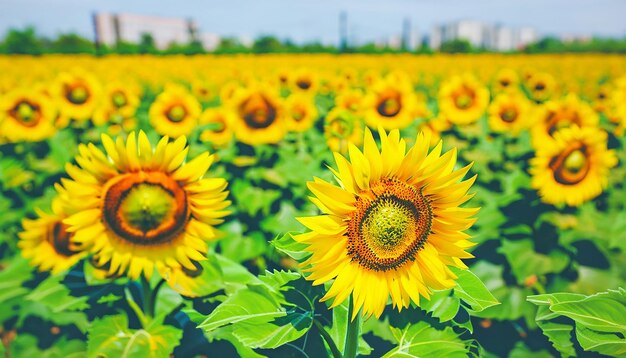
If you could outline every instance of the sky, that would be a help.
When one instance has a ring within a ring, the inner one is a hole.
[[[406,0],[168,0],[164,1],[150,0],[0,0],[0,37],[10,28],[20,28],[30,25],[35,26],[39,33],[50,37],[60,33],[75,32],[89,38],[94,37],[91,16],[93,12],[123,12],[149,15],[194,18],[202,32],[216,33],[221,36],[240,36],[252,38],[269,33],[283,39],[290,39],[299,43],[317,41],[329,44],[338,42],[338,19],[341,11],[347,12],[349,36],[352,41],[361,42],[373,41],[400,33],[404,18],[410,19],[412,30],[423,36],[428,34],[432,26],[461,19],[480,20],[515,27],[527,26],[534,27],[540,35],[594,35],[608,37],[626,37],[626,0]]]

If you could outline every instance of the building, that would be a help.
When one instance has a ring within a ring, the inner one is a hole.
[[[150,34],[154,40],[156,48],[164,49],[173,43],[185,44],[194,41],[200,41],[208,48],[215,48],[219,42],[217,35],[209,34],[199,34],[197,24],[192,19],[175,18],[151,16],[139,15],[124,13],[115,14],[101,13],[94,13],[93,19],[96,43],[111,46],[121,42],[139,43],[144,34]]]
[[[429,41],[429,44],[432,49],[439,49],[443,43],[459,39],[467,40],[473,47],[496,51],[510,51],[522,48],[527,45],[537,40],[536,32],[531,28],[525,27],[517,29],[500,25],[487,24],[479,21],[467,20],[463,20],[437,26],[432,28]]]

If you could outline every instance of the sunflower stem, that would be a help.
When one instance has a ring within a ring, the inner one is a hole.
[[[332,337],[330,335],[319,321],[314,319],[313,322],[319,331],[321,336],[328,345],[331,351],[333,358],[340,358],[342,357],[341,353],[338,348]]]
[[[154,317],[155,306],[155,300],[153,296],[153,292],[151,288],[150,283],[143,275],[141,281],[143,292],[143,309],[146,316],[150,318]]]
[[[354,358],[357,356],[358,344],[360,335],[361,323],[361,314],[359,311],[354,318],[355,319],[351,319],[354,313],[354,299],[351,293],[350,297],[348,317],[346,338],[343,358]]]
[[[156,313],[156,306],[158,302],[158,301],[157,297],[160,289],[166,281],[162,278],[152,291],[151,295],[152,309],[152,314],[155,315]]]

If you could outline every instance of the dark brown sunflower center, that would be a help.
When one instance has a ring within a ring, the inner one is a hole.
[[[422,248],[430,232],[433,217],[431,208],[428,201],[419,190],[408,184],[394,179],[384,179],[371,186],[370,190],[359,195],[356,204],[356,209],[348,224],[348,254],[362,266],[375,271],[386,271],[399,268],[405,263],[414,260],[417,252]]]
[[[311,81],[307,79],[299,79],[296,83],[297,87],[303,90],[308,90],[312,85]]]
[[[588,158],[587,148],[583,145],[576,145],[566,150],[562,153],[552,158],[550,163],[550,167],[553,172],[554,178],[558,183],[566,185],[574,185],[582,181],[587,175],[590,169],[590,162]]]
[[[27,127],[32,127],[36,126],[39,122],[41,117],[40,107],[38,105],[25,100],[21,101],[15,106],[10,111],[10,116],[21,123],[23,125]]]
[[[178,183],[164,173],[158,172],[140,172],[130,174],[118,180],[109,187],[106,193],[103,214],[106,223],[119,237],[135,244],[144,245],[158,244],[171,241],[184,229],[190,218],[189,210],[186,193]]]
[[[398,93],[394,93],[389,95],[383,96],[380,100],[377,106],[377,111],[381,116],[388,117],[393,117],[397,115],[401,111],[402,107],[402,103],[400,95]]]
[[[510,81],[507,79],[504,79],[500,80],[500,85],[503,87],[508,87],[510,85]]]
[[[73,104],[78,105],[85,104],[88,100],[90,95],[89,91],[83,84],[78,84],[73,86],[65,86],[65,95],[67,100]]]
[[[71,240],[71,235],[66,229],[68,227],[59,221],[54,223],[48,232],[46,239],[52,246],[57,253],[57,254],[68,257],[73,256],[77,251],[72,249]]]
[[[518,117],[518,113],[516,109],[514,108],[507,108],[500,112],[500,118],[505,122],[510,123],[514,122],[517,118]]]
[[[470,108],[474,104],[474,100],[475,94],[472,90],[466,88],[454,96],[454,103],[457,108],[462,110]]]
[[[534,90],[539,92],[543,91],[546,87],[545,84],[540,82],[540,83],[535,84],[534,89]]]
[[[269,127],[276,119],[277,115],[277,111],[274,105],[262,94],[256,94],[242,102],[239,108],[239,113],[249,127],[256,129],[263,129]]]
[[[166,112],[166,117],[167,117],[169,121],[176,123],[180,122],[184,120],[187,114],[187,112],[184,106],[179,104],[178,104],[171,106]]]

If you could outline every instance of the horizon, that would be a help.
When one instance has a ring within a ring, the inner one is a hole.
[[[334,45],[339,39],[339,14],[343,11],[347,12],[348,38],[354,43],[375,42],[401,33],[403,20],[410,19],[412,33],[417,33],[419,38],[430,35],[431,27],[461,20],[475,20],[490,24],[498,24],[512,28],[531,27],[535,29],[539,37],[594,37],[623,38],[626,34],[626,26],[620,17],[626,10],[626,2],[619,0],[599,0],[592,4],[583,0],[566,1],[560,0],[545,4],[538,0],[523,1],[517,0],[504,4],[494,0],[480,0],[470,4],[452,0],[435,1],[429,0],[391,0],[384,4],[369,0],[363,1],[349,0],[334,4],[327,0],[318,1],[304,0],[285,6],[285,0],[269,0],[259,3],[243,0],[236,0],[214,7],[199,0],[192,0],[181,4],[161,3],[156,6],[148,0],[139,0],[129,3],[119,0],[106,2],[95,0],[60,0],[53,4],[45,0],[2,0],[6,10],[0,14],[0,34],[5,35],[9,29],[33,26],[41,36],[52,37],[64,33],[75,33],[90,39],[94,37],[92,13],[124,13],[171,18],[190,18],[196,22],[201,33],[211,33],[223,37],[254,39],[264,35],[271,35],[282,40],[290,40],[298,44],[317,42]],[[558,18],[558,23],[552,20]]]

